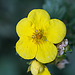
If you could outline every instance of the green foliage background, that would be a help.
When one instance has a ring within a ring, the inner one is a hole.
[[[62,20],[66,25],[67,29],[67,33],[66,38],[70,39],[69,40],[70,47],[71,47],[73,51],[72,51],[71,55],[70,53],[67,53],[68,59],[69,57],[70,64],[65,66],[67,67],[66,68],[61,70],[59,70],[56,66],[48,64],[47,66],[52,75],[75,75],[75,0],[0,0],[0,75],[32,75],[29,73],[27,73],[27,69],[28,65],[26,62],[28,60],[25,60],[18,56],[18,54],[17,54],[15,49],[15,45],[18,39],[18,37],[16,33],[16,25],[19,20],[27,16],[27,15],[32,9],[37,8],[42,8],[46,10],[51,16],[51,18],[56,18]]]

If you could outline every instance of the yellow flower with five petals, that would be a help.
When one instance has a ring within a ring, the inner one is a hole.
[[[66,34],[66,28],[65,24],[61,21],[57,19],[50,19],[50,16],[49,15],[45,10],[41,9],[35,9],[33,10],[29,13],[27,18],[23,18],[23,19],[19,21],[16,27],[17,35],[18,33],[19,38],[18,42],[16,44],[16,50],[17,52],[22,58],[27,59],[33,59],[34,57],[40,62],[44,63],[48,63],[52,61],[56,58],[57,53],[57,49],[55,45],[56,44],[62,41],[64,38]]]

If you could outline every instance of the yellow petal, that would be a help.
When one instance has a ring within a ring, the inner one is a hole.
[[[61,42],[64,38],[66,34],[66,28],[65,24],[61,21],[57,19],[51,19],[50,22],[50,26],[48,30],[47,39],[51,42],[56,44],[57,43]]]
[[[47,28],[47,27],[49,24],[50,16],[49,15],[45,10],[41,9],[35,9],[31,11],[28,15],[28,19],[35,25],[36,29],[42,29]]]
[[[42,72],[36,75],[51,75],[47,68],[48,67],[45,67],[43,72]]]
[[[27,59],[33,59],[35,57],[37,49],[37,45],[32,42],[32,40],[25,38],[20,38],[18,42],[16,44],[16,51],[22,58]]]
[[[51,43],[47,41],[45,41],[45,42],[41,44],[38,46],[38,50],[36,55],[36,59],[41,62],[44,63],[48,63],[52,61],[56,58],[57,53],[57,49],[56,46],[55,46]]]
[[[20,36],[18,37],[22,36],[23,37],[27,37],[28,36],[29,37],[30,35],[31,37],[34,31],[33,26],[32,28],[32,23],[30,21],[29,22],[27,18],[23,18],[23,19],[19,21],[16,27],[17,34]]]

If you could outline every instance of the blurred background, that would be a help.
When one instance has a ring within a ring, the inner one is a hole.
[[[27,73],[28,64],[25,62],[28,60],[25,60],[20,57],[19,56],[16,52],[15,47],[15,45],[18,39],[19,39],[16,33],[16,25],[18,22],[20,20],[25,17],[27,17],[28,13],[33,9],[38,8],[44,9],[50,14],[51,18],[56,18],[62,20],[66,25],[67,29],[67,33],[66,37],[69,41],[72,51],[72,53],[67,53],[68,58],[70,63],[69,65],[66,65],[65,69],[59,70],[56,66],[52,65],[47,65],[48,68],[52,75],[75,75],[75,0],[0,0],[0,75],[31,75],[31,72]]]

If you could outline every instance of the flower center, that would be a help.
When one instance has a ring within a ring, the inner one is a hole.
[[[39,29],[40,30],[35,30],[35,34],[34,32],[32,36],[34,42],[38,44],[43,42],[47,40],[45,34],[44,36],[44,31]]]
[[[43,38],[42,37],[42,34],[38,34],[40,33],[36,34],[36,38],[39,39]]]

